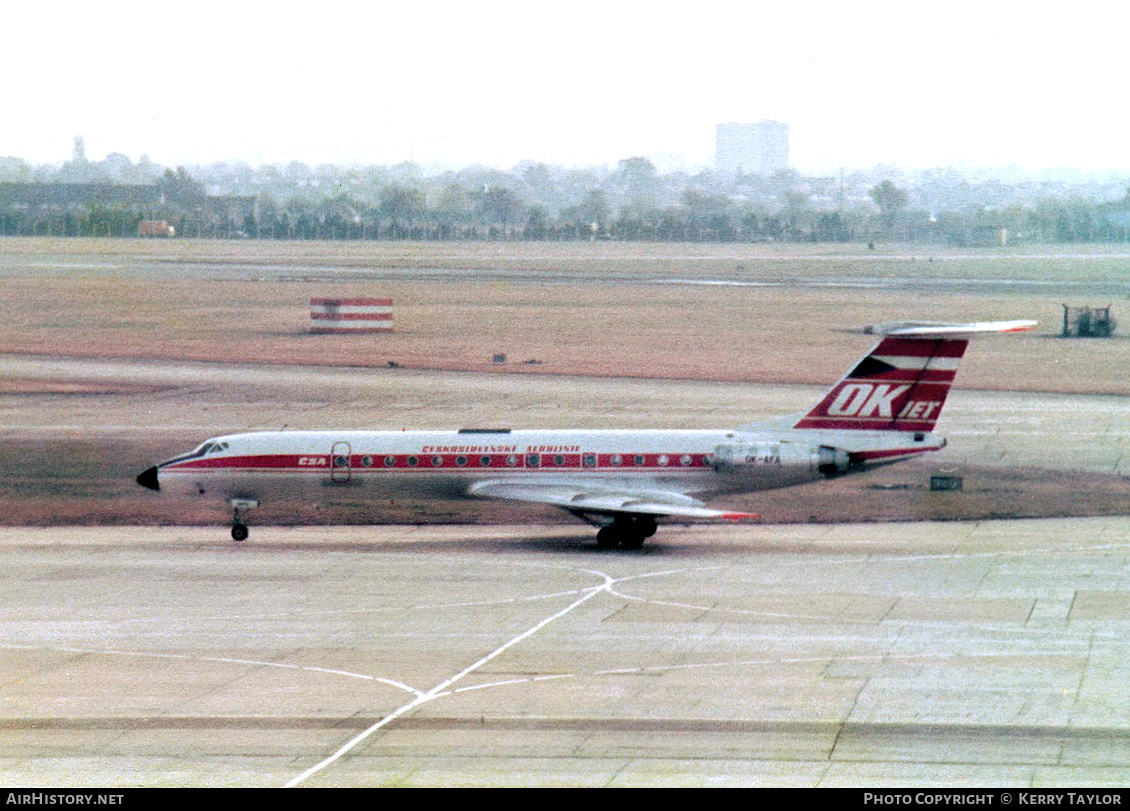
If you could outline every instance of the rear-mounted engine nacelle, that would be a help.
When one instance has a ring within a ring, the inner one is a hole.
[[[713,456],[713,465],[716,471],[724,473],[743,468],[766,467],[780,468],[787,467],[807,466],[812,464],[810,454],[806,451],[790,443],[784,442],[751,442],[737,441],[716,446]]]
[[[816,452],[816,458],[818,471],[825,476],[830,478],[848,471],[851,465],[850,455],[845,451],[829,446],[820,446]]]
[[[736,441],[716,446],[713,456],[713,467],[720,473],[729,473],[737,470],[769,467],[774,468],[805,468],[816,471],[829,478],[846,472],[852,467],[849,452],[829,446],[800,446],[787,442],[755,442]]]

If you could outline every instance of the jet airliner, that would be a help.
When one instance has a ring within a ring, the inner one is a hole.
[[[786,487],[848,474],[942,449],[946,440],[933,432],[969,340],[973,335],[1026,331],[1037,325],[1031,320],[961,323],[907,322],[878,325],[865,330],[879,336],[876,346],[806,413],[745,424],[731,430],[520,430],[479,428],[451,431],[282,431],[232,434],[209,439],[192,451],[146,469],[136,481],[152,491],[199,499],[223,499],[233,511],[231,538],[243,542],[249,533],[244,513],[266,501],[299,499],[315,503],[340,486],[357,488],[357,494],[370,499],[486,498],[554,505],[598,527],[598,546],[638,549],[665,518],[743,520],[759,518],[755,514],[712,508],[702,498]]]

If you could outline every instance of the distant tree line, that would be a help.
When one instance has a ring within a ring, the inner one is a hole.
[[[877,240],[949,245],[1130,241],[1130,177],[1036,179],[1007,171],[968,178],[951,169],[908,174],[889,165],[835,177],[807,177],[791,172],[721,177],[710,171],[660,173],[649,159],[630,157],[611,167],[564,168],[526,161],[509,172],[477,166],[427,173],[414,164],[372,167],[220,164],[170,170],[143,158],[137,165],[116,152],[100,162],[88,161],[79,138],[71,160],[59,167],[34,167],[18,158],[0,158],[0,234],[135,237],[141,220],[168,220],[183,237],[290,240],[460,240],[748,242],[871,242]]]

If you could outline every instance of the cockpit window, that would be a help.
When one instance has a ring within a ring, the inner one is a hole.
[[[209,440],[202,444],[190,453],[170,459],[162,463],[162,465],[170,465],[202,457],[206,455],[218,453],[228,449],[228,443]]]

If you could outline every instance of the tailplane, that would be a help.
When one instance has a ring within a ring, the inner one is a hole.
[[[1037,322],[1025,320],[963,324],[912,322],[877,325],[865,331],[883,336],[876,346],[839,381],[816,406],[793,426],[798,429],[819,429],[929,433],[933,430],[944,405],[969,339],[977,334],[1025,331],[1034,328]]]

